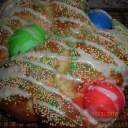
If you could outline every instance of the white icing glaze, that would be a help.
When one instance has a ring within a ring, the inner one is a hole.
[[[65,6],[66,7],[70,10],[72,10],[78,13],[78,14],[82,14],[87,20],[83,22],[81,21],[79,20],[81,19],[76,19],[69,17],[71,18],[63,17],[65,16],[61,17],[54,18],[54,21],[58,20],[62,22],[63,22],[67,21],[72,22],[76,24],[79,24],[83,26],[87,26],[85,27],[88,28],[91,33],[93,31],[90,26],[91,25],[88,25],[86,21],[89,20],[90,20],[88,16],[86,15],[84,11],[81,10],[76,7],[74,7],[71,5],[66,4],[65,2],[54,1],[51,3],[59,5],[59,9],[61,10],[61,6]],[[72,32],[78,34],[76,33],[80,33],[80,31],[77,27],[76,29],[70,27],[70,29]],[[76,6],[75,3],[76,2],[72,3],[72,4]],[[59,13],[59,10],[58,11]]]
[[[128,82],[128,70],[125,70],[124,73],[122,73],[123,78],[124,82],[123,81],[122,86],[123,88],[122,89],[126,86]]]
[[[39,3],[44,4],[42,5],[48,6],[52,4],[50,1],[51,0],[43,1],[40,0]]]
[[[93,124],[96,125],[97,125],[98,121],[93,118],[88,112],[87,110],[81,108],[77,105],[74,103],[73,102],[73,106],[78,110],[82,112],[81,113],[85,115],[87,118],[88,116],[88,121]]]
[[[48,107],[46,108],[52,109],[59,114],[63,116],[67,116],[64,114],[65,113],[60,110],[49,104],[45,102],[37,101],[32,102],[35,104],[39,104],[41,106]]]
[[[67,50],[71,50],[73,48],[71,48],[64,43],[59,41],[53,40],[50,41],[58,44],[62,46]]]
[[[10,11],[14,5],[16,3],[20,1],[21,0],[14,0],[14,1],[6,5],[5,9],[4,10],[1,15],[1,17],[2,19],[8,16],[10,12]]]
[[[111,59],[112,57],[113,59],[119,66],[118,67],[123,69],[124,67],[124,71],[127,66],[124,62],[115,55],[114,54],[110,52],[102,46],[99,45],[93,42],[87,41],[85,41],[85,44],[91,45],[99,49],[104,51],[104,53],[108,53],[106,54],[110,55]]]
[[[47,21],[45,22],[49,22],[49,18],[48,20],[47,17],[43,15],[39,12],[37,12],[32,9],[24,7],[14,7],[13,10],[8,14],[10,15],[14,14],[16,12],[20,12],[25,11],[29,12],[35,16],[36,16],[42,20]]]
[[[1,27],[5,30],[6,30],[12,34],[13,34],[13,32],[11,28],[6,25],[2,23],[0,23],[0,27]]]
[[[67,80],[71,80],[82,83],[83,81],[81,79],[67,75],[65,75],[57,73],[57,77],[61,77]]]
[[[4,46],[0,45],[0,50],[3,49],[7,51],[9,50]]]
[[[17,16],[11,16],[12,19],[19,20],[20,21],[22,25],[27,25],[31,23],[29,21],[29,23],[25,20]]]
[[[116,44],[109,39],[108,38],[98,34],[92,34],[95,36],[99,37],[100,40],[103,40],[103,42],[106,41],[111,43],[112,44]]]
[[[71,57],[59,55],[53,53],[47,52],[38,53],[34,52],[26,52],[28,53],[19,54],[18,56],[14,56],[10,59],[13,60],[19,60],[23,58],[24,57],[29,57],[34,56],[32,57],[40,58],[44,57],[44,56],[53,58],[57,58],[61,60],[66,60],[67,62],[70,58],[71,60]]]
[[[70,31],[71,29],[72,33],[77,34],[81,33],[80,29],[78,28],[71,28],[70,26]]]
[[[113,36],[115,38],[120,42],[127,46],[128,46],[128,45],[127,41],[118,34],[116,33],[112,30],[100,30],[100,29],[96,31],[96,33],[101,35],[104,34]],[[120,45],[118,46],[122,51],[127,52],[125,51],[124,50]],[[113,41],[109,42],[115,45],[117,42],[111,42]],[[107,41],[109,41],[108,39]]]
[[[116,80],[115,80],[111,78],[108,78],[105,80],[108,84],[110,81],[111,84],[116,85]]]
[[[0,76],[2,75],[1,79],[5,79],[10,77],[14,78],[15,77],[20,78],[26,80],[28,80],[37,85],[39,85],[43,87],[43,88],[49,92],[53,92],[61,96],[61,98],[62,96],[64,100],[67,100],[71,102],[76,109],[80,111],[88,118],[91,123],[95,124],[99,123],[97,121],[92,118],[94,117],[92,117],[88,114],[86,110],[84,110],[78,106],[74,103],[72,101],[70,98],[64,95],[57,89],[53,87],[48,86],[40,81],[38,81],[35,79],[31,77],[28,77],[23,74],[19,73],[17,73],[14,71],[20,67],[17,66],[13,66],[8,68],[4,69],[6,68],[1,68],[0,71]],[[57,112],[59,112],[58,110]]]
[[[115,55],[104,48],[102,47],[104,46],[100,46],[93,42],[90,42],[86,40],[85,41],[79,40],[73,37],[69,38],[71,37],[67,37],[65,38],[61,38],[61,40],[65,41],[67,40],[72,42],[73,43],[79,42],[81,41],[86,43],[86,44],[94,46],[98,48],[99,49],[100,49],[109,54],[118,65],[118,66],[113,65],[115,64],[107,64],[103,62],[97,60],[93,60],[95,59],[89,54],[80,49],[73,49],[77,51],[81,54],[81,57],[77,60],[76,61],[78,62],[87,63],[89,64],[98,71],[103,73],[106,77],[106,80],[113,84],[113,82],[116,84],[115,80],[111,79],[110,76],[110,70],[113,69],[118,72],[122,74],[124,82],[122,84],[123,87],[125,87],[127,83],[128,77],[128,67],[122,60],[115,56]],[[72,48],[70,48],[64,45],[64,44],[60,42],[56,42],[56,43],[60,44],[65,48],[69,50],[69,49],[72,50]],[[103,38],[101,39],[105,39],[107,38]]]
[[[120,25],[119,25],[114,28],[116,29],[120,29],[122,32],[128,32],[128,30],[122,26]],[[126,34],[127,34],[128,33],[126,33]]]
[[[38,105],[43,106],[53,110],[64,117],[66,117],[73,121],[73,122],[77,122],[71,118],[65,114],[65,113],[53,106],[45,102],[38,101],[34,101],[34,104],[40,104]],[[76,123],[80,126],[84,126],[82,124]]]
[[[103,50],[109,54],[111,55],[111,56],[119,65],[117,66],[113,64],[108,64],[98,60],[95,60],[91,55],[87,53],[83,50],[79,48],[72,48],[68,46],[61,42],[52,40],[52,42],[54,42],[64,47],[65,49],[70,50],[76,50],[81,56],[76,60],[72,60],[73,63],[73,61],[76,62],[87,63],[89,64],[98,71],[103,73],[106,77],[106,78],[110,78],[110,70],[113,69],[118,72],[123,74],[126,69],[127,71],[127,67],[125,63],[119,59],[113,54],[108,51],[101,46],[98,45],[92,42],[84,42],[94,46],[99,48]]]
[[[78,19],[77,20],[73,18],[59,17],[58,18],[54,18],[54,21],[59,20],[62,22],[69,21],[70,22],[74,22],[76,25],[76,23],[82,25],[86,26],[88,29],[89,27],[89,29],[92,33],[91,27],[85,22],[83,22]],[[51,2],[59,5],[61,5],[59,7],[63,5],[64,6],[68,7],[68,9],[73,10],[76,12],[80,14],[81,13],[85,18],[86,16],[87,20],[89,20],[88,16],[84,13],[85,12],[77,8],[67,4],[63,2],[55,1]],[[71,28],[69,29],[73,31],[71,32],[78,33],[79,33],[78,27],[76,30],[73,28]]]
[[[77,8],[67,4],[64,2],[54,1],[51,3],[54,3],[61,6],[63,5],[64,6],[71,10],[73,10],[78,13],[80,14],[80,13],[84,16],[89,20],[89,17],[84,13],[85,12]]]
[[[127,66],[123,67],[124,66],[122,62],[121,64],[121,61],[119,66],[117,66],[113,64],[108,64],[101,61],[95,60],[91,55],[86,53],[82,50],[80,49],[75,49],[80,53],[81,57],[79,58],[77,58],[79,59],[75,61],[78,62],[87,63],[89,64],[98,71],[102,73],[103,73],[107,80],[107,78],[110,78],[110,73],[111,69],[113,69],[117,72],[121,73],[123,77],[124,82],[123,85],[125,86],[127,85],[124,85],[126,80],[125,71],[127,74],[128,68]],[[112,82],[110,81],[109,81],[110,83]],[[115,58],[114,59],[115,61]]]
[[[62,41],[71,41],[73,43],[79,42],[84,40],[80,40],[75,38],[71,36],[69,37],[61,38]]]
[[[20,60],[24,62],[31,62],[29,63],[33,64],[37,66],[40,66],[42,68],[47,69],[55,73],[57,77],[61,77],[67,80],[72,80],[80,82],[83,82],[79,79],[74,77],[72,77],[68,75],[61,74],[57,73],[56,69],[49,65],[48,65],[35,61],[34,61],[27,59],[23,58],[28,56],[26,54],[28,53],[25,54],[20,55],[22,54],[19,55],[21,56],[16,56],[11,58],[12,61],[16,60]],[[54,57],[56,58],[56,57],[60,59],[64,59],[60,57],[63,57],[61,56],[56,56],[56,53]],[[46,56],[50,57],[52,56],[48,56],[50,55],[46,53]],[[39,53],[33,53],[35,55]],[[44,55],[45,57],[45,54]],[[42,58],[42,55],[41,56]],[[68,60],[68,57],[67,58]]]
[[[1,18],[9,17],[10,16],[17,12],[27,11],[28,12],[34,15],[35,16],[36,16],[42,20],[46,21],[47,22],[51,21],[47,18],[47,17],[43,15],[39,12],[37,12],[32,9],[24,7],[20,7],[14,6],[15,2],[21,1],[19,0],[18,1],[16,0],[15,1],[7,5],[4,11],[1,16]],[[13,9],[10,8],[14,7],[13,8]]]
[[[54,18],[54,21],[57,21],[58,20],[62,22],[69,21],[67,22],[72,22],[76,24],[81,24],[79,25],[86,26],[88,28],[89,28],[91,27],[87,24],[79,20],[77,20],[73,18],[61,17],[57,17],[59,18]],[[77,29],[78,29],[78,28],[77,27]]]
[[[128,49],[128,44],[126,40],[124,40],[126,39],[121,36],[122,35],[116,34],[121,43],[124,44]],[[128,53],[128,52],[127,51],[127,53]]]
[[[12,95],[20,95],[26,98],[29,98],[30,96],[30,94],[29,93],[19,89],[20,88],[12,88],[6,87],[2,87],[0,90],[0,103],[2,99],[8,97]]]

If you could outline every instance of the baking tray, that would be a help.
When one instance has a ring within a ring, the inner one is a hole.
[[[0,128],[48,128],[45,125],[40,122],[28,123],[23,123],[15,119],[0,108]],[[126,87],[125,92],[124,90],[126,100],[126,104],[123,111],[120,114],[118,118],[114,124],[109,128],[128,128],[128,87]],[[128,9],[126,8],[104,8],[104,10],[106,10],[112,17],[116,19],[122,23],[128,28]]]

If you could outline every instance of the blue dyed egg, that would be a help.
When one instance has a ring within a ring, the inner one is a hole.
[[[97,28],[106,29],[111,29],[112,27],[112,17],[105,11],[101,9],[96,9],[92,10],[89,14],[88,12],[88,15],[90,19],[95,25]]]

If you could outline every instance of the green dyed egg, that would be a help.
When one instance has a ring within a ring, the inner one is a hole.
[[[39,26],[35,24],[30,24],[32,25],[28,25],[20,29],[19,29],[14,33],[9,42],[9,52],[10,56],[14,56],[20,53],[22,53],[26,52],[30,50],[46,39],[46,36],[44,30]]]

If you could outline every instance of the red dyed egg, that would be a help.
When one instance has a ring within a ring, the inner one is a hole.
[[[125,100],[124,95],[121,89],[116,85],[112,85],[108,83],[101,81],[97,81],[92,83],[85,87],[87,88],[83,91],[83,93],[86,89],[85,97],[85,101],[84,99],[85,105],[84,104],[86,110],[87,108],[87,110],[91,116],[92,116],[97,120],[103,122],[104,122],[108,121],[112,119],[119,114],[122,110],[125,104]]]

